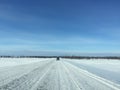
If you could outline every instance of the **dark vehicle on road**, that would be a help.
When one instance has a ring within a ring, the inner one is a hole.
[[[60,57],[58,57],[57,56],[56,61],[59,61],[60,59]]]

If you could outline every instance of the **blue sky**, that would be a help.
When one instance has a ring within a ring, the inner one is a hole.
[[[34,52],[38,53],[43,52],[56,52],[83,53],[120,53],[120,34],[119,36],[120,30],[120,1],[118,0],[0,0],[0,54],[4,52],[5,53],[17,52],[17,53],[21,52],[22,54],[30,52]]]

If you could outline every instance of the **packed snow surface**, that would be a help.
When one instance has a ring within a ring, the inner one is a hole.
[[[47,60],[50,60],[50,57],[49,59],[47,58],[40,58],[42,59],[33,58],[27,59],[29,58],[0,58],[0,67],[13,66],[17,65],[28,64],[36,62],[42,61],[45,60],[43,61]]]
[[[119,73],[119,61],[100,61],[93,60],[93,61],[84,60],[78,61],[80,60],[61,59],[60,61],[56,61],[56,60],[52,58],[50,59],[46,59],[28,58],[6,58],[2,59],[4,58],[0,59],[0,90],[120,90],[120,84],[116,83],[111,80],[104,77],[102,77],[94,72],[93,71],[101,69],[100,70],[102,71],[103,69],[103,73],[104,75],[104,70],[112,72]],[[114,63],[116,67],[114,67],[108,65],[112,65],[114,66]],[[90,70],[87,68],[92,67]]]
[[[75,59],[71,60],[67,59],[65,60],[69,62],[72,64],[73,64],[78,67],[82,69],[86,70],[99,76],[109,80],[116,83],[120,84],[120,60],[116,60],[112,59],[113,60],[107,59],[109,60],[105,59],[96,59],[90,60],[92,59],[88,60],[84,60],[86,59],[80,60],[73,60]]]

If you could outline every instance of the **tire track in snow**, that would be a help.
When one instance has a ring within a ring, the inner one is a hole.
[[[7,84],[0,87],[0,90],[120,90],[120,89],[114,86],[111,86],[111,84],[101,79],[94,75],[73,65],[67,62],[63,61],[51,61],[44,64],[39,64],[41,65],[35,68],[30,72],[21,76],[22,77],[17,78],[13,80]],[[99,86],[94,86],[97,85]],[[94,80],[94,84],[93,82]],[[98,84],[95,84],[96,83]],[[85,84],[87,85],[84,85]]]
[[[79,86],[78,82],[72,77],[70,72],[66,66],[61,62],[62,65],[66,71],[69,76],[71,80],[74,84],[76,87],[76,89],[74,90],[82,90],[81,86]]]
[[[1,67],[0,74],[0,87],[4,85],[9,83],[10,82],[23,76],[29,73],[36,68],[40,67],[38,66],[43,66],[43,65],[48,63],[50,61],[43,61],[41,62],[35,63],[23,65],[10,67],[3,68],[3,70]]]
[[[38,80],[33,86],[31,89],[32,90],[39,90],[38,87],[38,86],[42,79],[44,79],[45,75],[46,77],[49,72],[50,74],[50,71],[53,66],[52,64],[48,69],[47,71],[46,69],[46,71]],[[41,90],[41,89],[40,88],[40,90]]]
[[[36,82],[41,75],[45,73],[43,72],[48,69],[51,65],[53,62],[50,62],[48,63],[41,67],[41,66],[37,68],[36,68],[29,73],[24,75],[21,77],[12,81],[6,85],[1,86],[0,89],[1,90],[31,90],[29,89],[33,86],[34,82],[35,84]]]
[[[62,61],[67,65],[65,66],[69,67],[67,68],[72,67],[70,68],[74,70],[78,70],[76,72],[80,73],[86,76],[87,77],[88,77],[97,81],[98,82],[99,82],[104,85],[110,88],[112,89],[110,90],[120,90],[120,88],[110,83],[109,82],[109,81],[102,78],[93,74],[88,72],[88,71],[81,69],[67,62]],[[69,70],[70,70],[70,69],[69,69]]]
[[[77,82],[73,81],[69,75],[71,73],[67,72],[67,71],[61,62],[55,62],[53,66],[50,70],[42,79],[43,80],[38,81],[38,82],[34,88],[31,89],[34,90],[82,90],[74,84],[77,84],[75,83]]]
[[[57,75],[56,69],[57,70],[55,61],[54,63],[51,67],[51,69],[50,67],[48,73],[46,73],[46,75],[39,81],[38,82],[35,87],[36,88],[31,89],[34,90],[58,90],[58,85],[57,87],[58,83],[57,84],[58,80],[57,79],[58,79],[56,75]],[[55,81],[57,80],[57,82]]]

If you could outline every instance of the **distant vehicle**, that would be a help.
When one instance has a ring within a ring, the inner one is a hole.
[[[60,59],[60,57],[58,57],[57,56],[56,61],[59,61]]]

